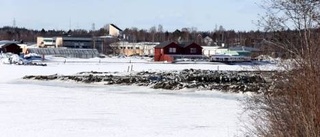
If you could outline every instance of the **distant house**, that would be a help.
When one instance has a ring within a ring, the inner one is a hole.
[[[122,29],[121,29],[115,25],[113,24],[109,24],[109,35],[115,37],[121,36],[119,35],[122,33]]]
[[[48,47],[52,48],[56,48],[57,46],[55,40],[56,42],[56,38],[54,37],[44,37],[38,36],[37,39],[37,45],[38,47],[47,48],[47,47],[50,48]]]
[[[208,46],[212,46],[210,45],[214,44],[213,39],[211,37],[207,36],[203,39],[203,40],[207,47]]]
[[[21,47],[16,43],[18,42],[12,41],[0,41],[0,52],[2,53],[6,53],[10,52],[16,54],[20,54],[22,51]]]
[[[202,52],[202,47],[199,45],[195,43],[184,43],[178,44],[174,42],[163,42],[156,46],[155,45],[154,56],[154,61],[161,61],[174,62],[177,60],[175,59],[184,58],[191,58],[189,59],[196,58],[201,58],[203,57]]]

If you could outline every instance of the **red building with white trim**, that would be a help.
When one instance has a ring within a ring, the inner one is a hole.
[[[184,43],[178,44],[174,42],[163,42],[156,46],[154,52],[154,61],[160,61],[175,62],[176,59],[181,58],[196,58],[203,57],[202,52],[202,47],[199,45],[193,42],[189,43]]]

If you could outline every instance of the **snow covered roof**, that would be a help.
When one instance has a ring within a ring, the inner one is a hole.
[[[236,47],[232,47],[228,48],[231,50],[240,51],[259,51],[259,49],[250,47],[242,46],[237,46]]]
[[[219,46],[200,46],[204,49],[212,49],[213,50],[214,49],[227,50],[229,49]]]
[[[0,45],[10,43],[16,43],[16,44],[20,42],[18,41],[13,41],[5,40],[1,40],[0,43]]]

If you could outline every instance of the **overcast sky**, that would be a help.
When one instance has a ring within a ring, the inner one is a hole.
[[[51,29],[68,30],[71,26],[71,29],[82,29],[91,30],[93,22],[97,30],[110,22],[123,29],[127,28],[136,27],[142,29],[148,29],[153,26],[157,26],[161,24],[165,30],[171,31],[185,27],[195,27],[201,31],[212,31],[217,26],[221,25],[228,30],[232,29],[237,30],[256,30],[259,28],[254,24],[259,18],[259,13],[263,12],[258,5],[259,0],[0,0],[0,27],[5,26],[12,26],[15,18],[16,26],[39,30],[43,28],[47,30]]]

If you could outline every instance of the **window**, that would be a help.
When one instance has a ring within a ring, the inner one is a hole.
[[[176,48],[169,48],[169,53],[176,53]]]
[[[190,53],[197,53],[197,49],[195,48],[190,48]]]

